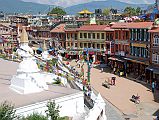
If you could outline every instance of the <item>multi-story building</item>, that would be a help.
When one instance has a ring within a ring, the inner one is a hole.
[[[145,69],[149,64],[149,60],[150,56],[147,47],[150,43],[149,34],[148,30],[149,30],[152,28],[153,24],[153,22],[135,22],[133,23],[117,23],[113,25],[112,26],[113,29],[115,29],[114,36],[115,43],[114,48],[116,55],[121,56],[123,56],[124,60],[125,61],[123,61],[125,65],[123,67],[124,71],[128,73],[135,73],[132,75],[135,75],[137,77],[142,75],[145,76]],[[112,59],[115,61],[121,60],[119,59]]]
[[[51,39],[52,38],[56,40],[58,40],[58,41],[64,49],[65,47],[66,49],[66,37],[65,28],[65,24],[61,24],[55,27],[55,28],[50,31],[51,35]]]
[[[157,86],[159,87],[159,28],[158,24],[157,26],[155,25],[150,31],[149,29],[150,37],[150,46],[148,48],[150,49],[148,50],[150,54],[150,65],[146,68],[147,76],[147,80],[151,81],[150,82],[150,83],[154,80],[158,81],[157,82]]]
[[[130,60],[129,69],[130,71],[134,72],[135,75],[139,76],[143,75],[144,77],[145,73],[145,69],[149,64],[149,60],[150,56],[148,51],[147,48],[147,47],[150,43],[149,33],[148,30],[150,30],[152,28],[153,24],[153,22],[138,22],[134,23],[128,23],[127,25],[130,31],[130,55],[127,59],[129,62]]]
[[[114,30],[109,27],[111,26],[103,25],[85,25],[81,26],[77,31],[78,31],[78,48],[85,50],[83,49],[87,48],[91,48],[90,50],[90,54],[96,55],[93,57],[96,58],[99,60],[105,61],[106,60],[105,55],[105,49],[110,50],[109,45],[111,41],[112,37],[113,39],[113,34]]]
[[[114,29],[114,36],[113,40],[110,45],[111,49],[114,49],[114,54],[110,56],[113,56],[108,59],[110,60],[113,67],[117,68],[117,70],[124,71],[125,71],[126,67],[125,68],[126,64],[126,63],[124,59],[126,57],[130,54],[130,32],[128,28],[127,29],[127,24],[125,23],[116,23],[112,24],[111,28]]]

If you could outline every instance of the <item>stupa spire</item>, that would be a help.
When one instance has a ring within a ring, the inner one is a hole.
[[[29,43],[28,38],[27,32],[26,31],[24,27],[23,26],[22,32],[20,38],[20,43]]]

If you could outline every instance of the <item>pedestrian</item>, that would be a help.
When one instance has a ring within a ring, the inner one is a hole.
[[[153,81],[151,86],[152,88],[152,93],[154,93],[155,87],[155,82]]]
[[[116,70],[115,66],[113,69],[113,74],[115,74]]]
[[[112,77],[112,85],[115,85],[116,77]]]
[[[79,69],[80,67],[80,61],[79,59],[77,63],[78,67]]]
[[[103,67],[101,67],[101,72],[103,72]]]

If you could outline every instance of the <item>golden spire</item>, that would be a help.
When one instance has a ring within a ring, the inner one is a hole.
[[[22,32],[20,38],[20,43],[29,43],[28,38],[27,32],[26,31],[24,27],[23,26]]]
[[[46,44],[44,39],[43,47],[43,51],[46,51],[47,49]]]

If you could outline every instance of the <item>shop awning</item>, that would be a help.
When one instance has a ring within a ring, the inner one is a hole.
[[[138,60],[131,58],[123,58],[126,60],[133,61],[131,62],[138,63],[148,65],[149,65],[148,61],[146,60]]]
[[[126,61],[121,58],[115,57],[110,57],[107,59],[112,60],[121,62],[125,62]]]
[[[148,70],[153,71],[153,73],[158,74],[159,74],[159,67],[151,66],[149,66],[145,69]]]

